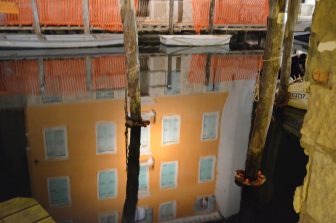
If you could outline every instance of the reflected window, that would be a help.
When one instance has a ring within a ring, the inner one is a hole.
[[[57,207],[69,206],[71,204],[70,187],[70,181],[68,176],[63,176],[65,177],[56,177],[48,178],[47,183],[48,184],[48,188],[49,202],[50,206]]]
[[[165,145],[173,144],[177,144],[179,143],[180,131],[180,116],[178,115],[174,115],[170,116],[164,116],[163,119],[163,130],[162,140],[163,140],[162,144]]]
[[[152,218],[153,220],[153,212],[152,208],[147,208],[139,207],[136,209],[135,222],[140,223],[151,223],[153,222]]]
[[[213,196],[206,196],[202,197],[199,197],[196,201],[196,202],[194,206],[194,210],[197,212],[210,212],[214,210],[215,204],[215,197]]]
[[[98,122],[96,125],[96,141],[97,145],[96,146],[96,150],[97,154],[112,153],[116,153],[116,127],[114,123],[106,122]]]
[[[112,212],[110,213],[100,214],[98,218],[99,219],[99,223],[118,223],[118,213],[116,212]]]
[[[49,96],[43,95],[42,98],[42,103],[46,104],[51,103],[53,103],[62,102],[62,97],[60,96]]]
[[[171,201],[169,202],[168,202],[160,204],[159,213],[159,220],[167,220],[174,219],[176,216],[176,201]]]
[[[48,128],[44,129],[44,138],[46,157],[48,159],[67,159],[68,157],[67,144],[67,135],[66,128],[64,127],[57,127],[53,128]]]
[[[111,89],[102,89],[100,90],[96,90],[96,99],[113,99],[114,97],[114,91]]]
[[[108,170],[100,171],[98,173],[98,198],[100,199],[104,199],[115,198],[117,195],[117,170],[115,169],[110,169],[112,170]]]
[[[199,182],[201,183],[208,182],[214,180],[214,170],[215,160],[215,156],[208,156],[204,157],[201,157],[199,163]]]
[[[140,165],[139,178],[139,187],[138,191],[140,194],[144,194],[149,193],[149,175],[148,166],[146,165]]]
[[[178,164],[177,160],[173,162],[165,162],[161,164],[160,177],[160,187],[163,189],[176,188],[177,186],[178,165]]]
[[[207,113],[203,113],[202,124],[202,133],[201,137],[202,141],[213,140],[214,140],[217,138],[218,132],[218,125],[219,113],[217,112],[209,112]]]
[[[140,142],[141,144],[140,149],[140,153],[143,154],[150,153],[150,125],[146,126],[148,127],[141,127],[141,138]],[[145,118],[144,120],[146,120]]]

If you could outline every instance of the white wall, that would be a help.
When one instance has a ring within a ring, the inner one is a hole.
[[[253,99],[253,92],[255,84],[255,80],[241,80],[239,81],[232,81],[228,83],[229,95],[222,112],[220,132],[220,142],[218,152],[217,178],[215,194],[219,210],[224,217],[229,217],[239,211],[241,194],[241,188],[234,183],[234,176],[235,170],[244,169],[250,129],[251,127],[251,118]]]

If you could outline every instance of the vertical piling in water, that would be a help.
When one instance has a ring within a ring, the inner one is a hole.
[[[126,127],[131,128],[130,140],[130,144],[128,148],[127,167],[127,175],[126,196],[122,216],[122,222],[125,223],[135,222],[135,217],[136,207],[138,199],[138,185],[139,167],[140,143],[141,125],[135,124],[141,122],[141,115],[140,92],[139,86],[140,68],[138,46],[137,30],[135,16],[134,5],[133,0],[123,0],[121,3],[121,13],[123,26],[124,40],[124,45],[126,56],[126,61],[128,85],[128,94],[130,105],[130,118],[126,117]]]
[[[273,105],[275,96],[276,84],[281,60],[285,21],[287,16],[286,12],[287,4],[287,0],[277,0],[268,19],[268,30],[266,38],[266,43],[263,60],[264,60],[262,73],[261,77],[260,96],[259,102],[257,106],[256,113],[248,149],[245,171],[245,177],[251,181],[255,181],[258,177],[261,164],[262,153],[265,145],[266,138],[272,115]]]
[[[41,36],[41,30],[39,20],[38,12],[37,7],[36,0],[31,0],[31,6],[33,18],[33,26],[35,34],[38,34],[36,35]]]
[[[181,23],[183,20],[183,0],[178,0],[178,23]]]
[[[82,12],[83,20],[84,34],[90,34],[89,15],[89,0],[82,0]]]
[[[215,0],[211,0],[210,4],[209,17],[209,27],[208,32],[211,34],[213,34],[214,28],[214,12],[215,4]]]
[[[288,92],[290,73],[291,75],[291,62],[293,45],[294,33],[294,27],[296,23],[300,4],[301,0],[289,0],[288,13],[289,14],[288,19],[286,25],[284,37],[283,57],[280,76],[280,86],[276,101],[277,101],[277,104],[283,104],[286,100]]]
[[[173,34],[174,30],[173,23],[174,17],[173,19],[174,15],[174,0],[170,0],[169,3],[169,34]]]

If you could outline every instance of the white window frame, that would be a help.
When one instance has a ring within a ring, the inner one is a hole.
[[[178,161],[170,161],[168,162],[162,162],[160,168],[160,189],[164,190],[168,190],[177,188],[178,186]],[[175,185],[174,187],[164,188],[161,186],[162,179],[162,175],[163,165],[166,164],[170,164],[172,163],[176,164],[176,172],[174,182],[175,180]]]
[[[116,126],[115,122],[107,121],[98,121],[97,123],[96,121],[96,126],[95,130],[96,136],[96,155],[112,154],[116,154],[117,152],[117,135],[116,137],[117,129],[117,124]],[[102,124],[112,124],[114,127],[114,151],[99,152],[98,147],[98,126]]]
[[[48,127],[43,129],[43,137],[44,143],[45,159],[48,160],[64,160],[68,159],[68,145],[67,134],[67,130],[66,126],[57,126],[55,127]],[[46,132],[49,131],[54,131],[56,130],[62,130],[64,131],[65,149],[64,147],[65,152],[65,156],[55,157],[48,157],[48,152],[46,142]]]
[[[161,203],[159,207],[159,220],[160,222],[174,219],[176,218],[176,208],[177,204],[176,206],[176,201],[169,201],[167,202]],[[174,216],[170,218],[166,219],[162,219],[161,216],[161,212],[160,214],[161,210],[161,206],[167,205],[168,204],[173,204],[173,210]]]
[[[181,115],[164,115],[166,116],[162,116],[162,140],[161,145],[163,146],[179,144],[180,143],[181,121]],[[177,119],[178,121],[178,131],[177,138],[176,142],[164,143],[164,133],[163,129],[164,125],[164,121],[168,119]]]
[[[214,179],[215,168],[216,162],[216,156],[203,156],[199,158],[198,173],[198,182],[199,184],[204,183],[212,182]],[[213,160],[212,169],[212,173],[211,178],[212,179],[208,180],[201,181],[201,171],[200,173],[201,167],[201,163],[202,159],[209,159],[207,158],[212,158]]]
[[[104,200],[113,199],[117,198],[118,194],[118,172],[116,168],[112,168],[114,169],[107,169],[101,170],[97,172],[97,196],[98,200]],[[100,173],[105,172],[110,172],[113,171],[115,172],[116,180],[116,182],[115,195],[110,197],[102,198],[99,197],[99,179]]]
[[[113,212],[100,213],[98,216],[98,222],[101,223],[101,217],[111,216],[112,215],[116,215],[117,219],[117,222],[119,222],[119,216],[117,211],[111,211]]]
[[[58,177],[48,177],[47,180],[47,186],[48,194],[49,206],[52,207],[67,207],[71,206],[72,202],[71,197],[70,178],[69,176],[60,176]],[[51,201],[50,185],[50,181],[56,179],[66,179],[67,181],[67,194],[69,199],[69,203],[64,205],[62,205],[52,204]]]
[[[140,166],[144,166],[147,167],[147,180],[146,178],[147,184],[147,189],[146,191],[142,191],[138,190],[139,199],[140,198],[145,197],[150,195],[149,190],[149,166],[146,164],[140,164]]]
[[[219,112],[205,112],[204,114],[203,112],[202,119],[202,123],[201,130],[202,128],[201,137],[201,141],[205,142],[206,141],[213,141],[217,140],[218,136],[219,119]],[[203,130],[204,124],[205,116],[209,115],[213,115],[215,114],[216,116],[216,124],[215,129],[216,133],[215,138],[209,139],[203,139],[204,129]]]

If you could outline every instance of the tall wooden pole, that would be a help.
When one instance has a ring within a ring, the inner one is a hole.
[[[134,4],[134,0],[121,0],[121,13],[123,26],[124,44],[125,49],[128,81],[128,95],[130,103],[130,118],[127,118],[125,125],[131,129],[130,144],[128,148],[127,169],[127,175],[126,196],[123,209],[122,220],[123,223],[130,223],[135,221],[135,215],[138,198],[138,186],[139,166],[140,144],[141,125],[135,124],[141,122],[141,114],[140,93],[139,84],[140,68],[138,46],[137,30],[135,17]]]
[[[285,102],[287,97],[289,84],[289,80],[291,72],[291,66],[292,52],[293,46],[294,32],[294,28],[297,21],[298,14],[299,8],[301,1],[299,0],[289,0],[288,13],[289,14],[288,19],[286,25],[284,40],[283,58],[282,63],[280,77],[280,87],[278,95],[276,100],[278,104],[281,104]]]
[[[39,20],[38,12],[37,7],[36,0],[31,0],[31,6],[33,18],[33,27],[36,35],[37,34],[40,38],[41,36],[41,30]]]
[[[268,30],[266,38],[266,46],[264,52],[264,61],[261,79],[260,94],[260,98],[257,107],[256,114],[252,131],[248,149],[245,171],[245,177],[252,181],[256,180],[258,177],[258,171],[260,170],[262,153],[264,148],[267,134],[272,114],[274,100],[275,96],[276,84],[281,61],[282,47],[284,35],[284,29],[286,17],[287,0],[277,0],[271,13],[268,19]]]
[[[89,0],[82,0],[82,14],[83,20],[84,34],[90,34],[90,24],[89,20],[90,22],[89,15]]]
[[[173,34],[174,30],[173,28],[174,12],[174,0],[170,0],[169,3],[169,34]]]
[[[213,34],[214,26],[214,14],[215,4],[215,0],[211,0],[210,4],[209,17],[209,28],[208,32],[211,34]]]

